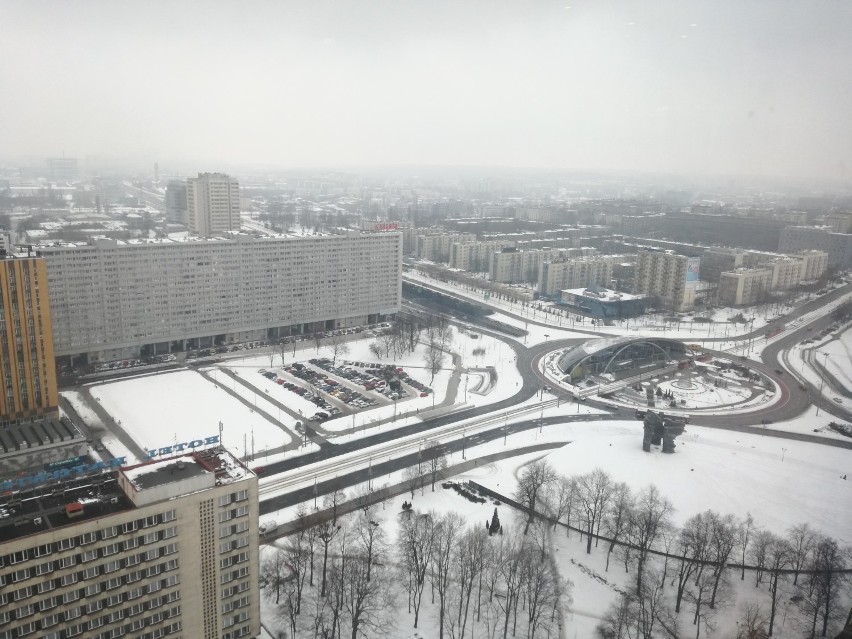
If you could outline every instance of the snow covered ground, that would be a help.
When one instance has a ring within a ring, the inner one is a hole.
[[[224,425],[223,444],[240,458],[252,454],[252,448],[259,457],[266,448],[272,449],[288,444],[292,439],[283,431],[194,371],[187,370],[96,385],[91,387],[91,393],[139,446],[146,448],[154,448],[217,434],[220,421]]]
[[[789,441],[690,425],[676,441],[677,449],[671,456],[658,451],[644,453],[641,449],[642,430],[640,422],[606,422],[589,429],[574,425],[564,425],[564,435],[574,441],[546,457],[563,474],[581,474],[599,467],[605,469],[617,480],[627,482],[637,490],[648,484],[654,484],[675,504],[675,521],[681,523],[696,513],[709,509],[741,516],[750,512],[763,527],[781,532],[794,524],[805,522],[848,545],[852,544],[852,514],[846,513],[838,517],[838,503],[852,503],[852,482],[840,478],[852,471],[852,455],[849,450],[796,441]],[[513,459],[497,463],[500,471],[480,482],[501,492],[513,484],[517,470],[526,460]]]
[[[824,363],[828,371],[848,390],[852,392],[852,357],[852,327],[845,330],[839,338],[829,340],[817,350],[819,363]],[[827,358],[821,354],[828,354]]]

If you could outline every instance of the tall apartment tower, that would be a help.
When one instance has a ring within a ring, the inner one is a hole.
[[[159,639],[166,636],[184,639],[232,639],[257,637],[260,632],[257,477],[226,451],[219,448],[181,454],[135,466],[118,468],[124,459],[61,468],[0,483],[0,512],[12,513],[0,518],[0,639],[34,638],[45,639]]]
[[[58,182],[69,182],[79,180],[79,173],[78,162],[76,158],[63,158],[49,158],[46,160],[48,169],[48,177],[51,181]]]
[[[57,411],[58,399],[53,347],[53,339],[48,289],[47,265],[45,259],[24,254],[4,253],[0,258],[0,366],[3,376],[3,387],[0,391],[0,426],[55,415]]]
[[[167,186],[165,194],[165,199],[166,219],[170,223],[187,225],[187,183],[182,180],[170,180]]]
[[[200,173],[197,178],[188,178],[187,183],[187,201],[188,225],[191,232],[203,237],[240,229],[240,207],[239,184],[237,179],[221,173]]]
[[[696,288],[699,279],[700,259],[676,254],[670,251],[648,250],[639,250],[638,260],[633,292],[656,297],[662,309],[679,312],[690,310],[694,307]]]

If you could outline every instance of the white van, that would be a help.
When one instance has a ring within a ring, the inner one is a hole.
[[[260,536],[264,536],[270,534],[277,529],[278,525],[276,521],[271,520],[264,522],[260,523],[258,530]]]

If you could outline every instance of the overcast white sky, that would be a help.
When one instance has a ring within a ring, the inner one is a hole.
[[[507,166],[809,176],[835,179],[852,176],[852,2],[845,0],[592,0],[480,2],[426,0],[263,2],[250,1],[154,2],[0,0],[0,155],[150,155],[164,164],[171,160],[272,164],[280,167],[413,164]]]

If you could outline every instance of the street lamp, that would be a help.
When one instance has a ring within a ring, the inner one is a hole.
[[[787,449],[787,448],[782,447],[782,458],[781,460],[783,464],[784,459]]]

